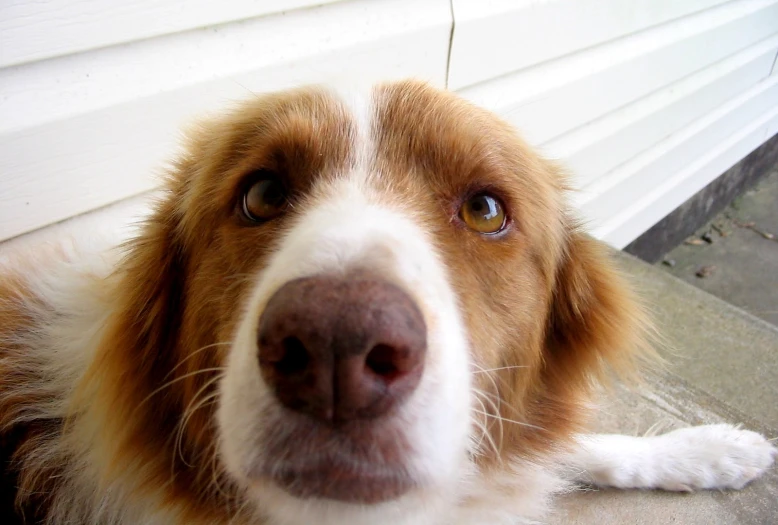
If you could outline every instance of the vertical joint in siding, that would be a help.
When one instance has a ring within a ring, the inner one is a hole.
[[[450,13],[451,19],[451,25],[448,49],[447,57],[446,61],[445,82],[445,87],[448,88],[450,80],[450,68],[453,44],[454,38],[454,34],[456,21],[454,7],[454,0],[449,0]]]
[[[770,73],[771,75],[773,74],[777,74],[778,72],[778,52],[777,50]],[[449,61],[451,52],[449,47]],[[453,27],[452,29],[452,35],[453,33]]]

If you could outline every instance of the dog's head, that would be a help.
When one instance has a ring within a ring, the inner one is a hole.
[[[453,96],[414,82],[380,85],[362,98],[343,97],[323,89],[307,89],[260,97],[195,133],[187,154],[176,164],[167,192],[118,273],[117,311],[87,380],[97,454],[106,480],[134,480],[139,491],[166,486],[169,505],[181,500],[200,517],[222,518],[233,512],[254,512],[288,523],[394,522],[442,512],[442,506],[462,505],[474,486],[515,474],[519,464],[539,462],[577,430],[591,382],[609,365],[627,365],[640,328],[640,315],[598,244],[579,231],[564,202],[565,180],[557,169],[536,155],[500,119]]]

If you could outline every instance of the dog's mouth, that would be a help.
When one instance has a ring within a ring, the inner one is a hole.
[[[255,464],[249,477],[257,481],[269,481],[292,496],[303,499],[328,499],[351,503],[374,504],[396,499],[418,486],[421,480],[409,470],[413,454],[406,435],[397,424],[386,420],[350,422],[338,427],[323,425],[309,418],[290,416],[289,418],[278,422],[275,431],[264,435],[265,460]]]
[[[398,498],[413,488],[415,484],[411,477],[401,469],[372,465],[354,465],[328,460],[299,469],[282,467],[273,471],[271,479],[275,484],[293,496],[304,499],[330,499],[349,503],[376,504]]]

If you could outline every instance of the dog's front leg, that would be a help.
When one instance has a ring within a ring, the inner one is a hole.
[[[678,429],[662,435],[639,437],[598,434],[576,436],[577,448],[569,458],[573,481],[605,487],[651,489],[661,489],[671,491],[692,491],[700,489],[739,489],[760,476],[772,465],[778,450],[760,434],[725,424],[718,424]]]

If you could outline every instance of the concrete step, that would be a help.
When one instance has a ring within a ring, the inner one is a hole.
[[[647,385],[631,389],[619,387],[603,396],[603,405],[596,418],[595,431],[642,435],[658,423],[664,431],[685,426],[714,423],[740,423],[771,438],[778,436],[778,328],[629,255],[618,253],[616,257],[651,309],[666,344],[663,354],[668,361],[668,370],[648,377]],[[576,493],[561,498],[561,504],[551,524],[644,525],[688,524],[693,525],[750,524],[757,525],[778,524],[778,471],[774,469],[741,491],[724,492],[710,491],[687,494],[641,491],[596,490]]]

